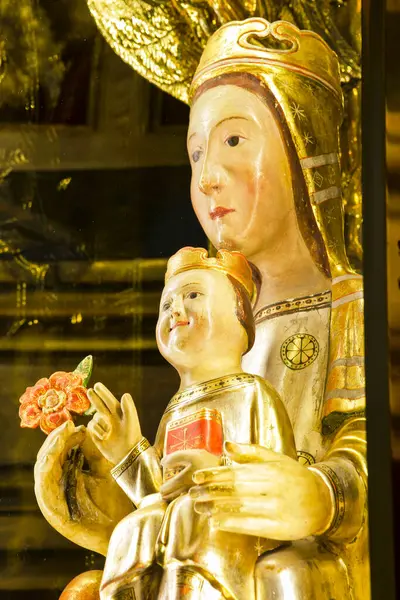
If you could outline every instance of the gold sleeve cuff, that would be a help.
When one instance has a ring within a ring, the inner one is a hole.
[[[138,506],[141,501],[145,496],[158,492],[162,483],[162,472],[158,455],[156,451],[146,438],[142,438],[132,449],[124,459],[110,471],[112,476],[134,504]]]
[[[359,532],[366,517],[366,490],[362,478],[355,467],[350,461],[339,458],[333,458],[325,462],[318,463],[309,468],[322,477],[329,488],[330,489],[334,507],[332,518],[323,530],[315,535],[322,535],[333,541],[340,542],[349,542],[355,538]]]
[[[345,508],[344,494],[339,480],[334,471],[328,466],[322,463],[310,467],[308,468],[322,478],[329,490],[331,497],[333,509],[329,522],[320,532],[316,532],[316,535],[324,534],[325,535],[333,534],[340,526],[343,520]]]

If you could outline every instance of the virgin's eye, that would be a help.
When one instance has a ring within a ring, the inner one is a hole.
[[[200,294],[199,292],[191,292],[187,295],[187,299],[188,298],[192,300],[197,298],[201,295]]]
[[[162,310],[165,311],[169,310],[169,309],[171,305],[171,303],[169,302],[165,302],[162,306]]]
[[[240,140],[240,137],[236,135],[232,136],[230,136],[226,141],[226,142],[230,147],[234,147],[238,145]]]
[[[199,161],[201,155],[201,151],[199,150],[195,150],[197,151],[193,152],[192,157],[193,162],[195,162],[195,163]]]

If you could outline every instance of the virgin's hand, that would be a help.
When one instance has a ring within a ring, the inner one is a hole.
[[[128,394],[123,395],[120,403],[110,391],[101,383],[96,383],[93,389],[88,389],[88,395],[91,402],[97,411],[90,422],[88,428],[97,447],[104,457],[114,465],[118,464],[142,438],[140,425],[135,405],[132,397]]]
[[[107,550],[109,538],[116,524],[134,508],[131,503],[110,475],[111,464],[103,457],[92,441],[85,427],[75,427],[71,421],[67,421],[47,437],[38,454],[34,472],[36,497],[40,508],[47,521],[62,535],[81,546],[105,555]],[[72,448],[77,448],[85,460],[85,466],[81,459],[75,464],[67,457]]]
[[[227,442],[225,446],[230,459],[239,464],[200,471],[194,474],[193,480],[198,485],[190,490],[190,494],[195,500],[194,509],[199,513],[205,513],[210,516],[215,527],[230,532],[251,534],[275,540],[298,540],[320,532],[328,526],[333,515],[332,501],[328,487],[318,475],[293,459],[256,445],[235,444]]]
[[[168,455],[161,461],[164,471],[181,467],[181,471],[163,484],[160,491],[162,496],[165,501],[171,501],[180,495],[187,492],[193,485],[193,474],[200,469],[215,467],[220,464],[220,458],[212,454],[205,450],[193,449],[188,450],[177,451],[172,454]]]

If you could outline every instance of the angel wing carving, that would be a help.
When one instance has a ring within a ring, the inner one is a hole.
[[[188,88],[203,49],[210,35],[226,22],[233,20],[241,20],[251,16],[261,16],[271,21],[282,19],[293,22],[302,29],[310,29],[320,34],[337,53],[340,59],[343,83],[360,80],[360,61],[357,46],[360,26],[354,23],[357,14],[352,11],[348,19],[343,19],[343,10],[351,11],[352,7],[344,0],[338,0],[336,5],[342,4],[341,21],[336,24],[334,5],[326,0],[138,0],[88,0],[88,6],[100,30],[110,45],[119,56],[142,76],[168,93],[185,102],[188,100]]]

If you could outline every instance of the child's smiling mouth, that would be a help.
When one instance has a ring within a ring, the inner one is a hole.
[[[174,323],[170,329],[170,332],[177,328],[178,327],[182,326],[186,326],[189,325],[189,321],[178,321]]]

